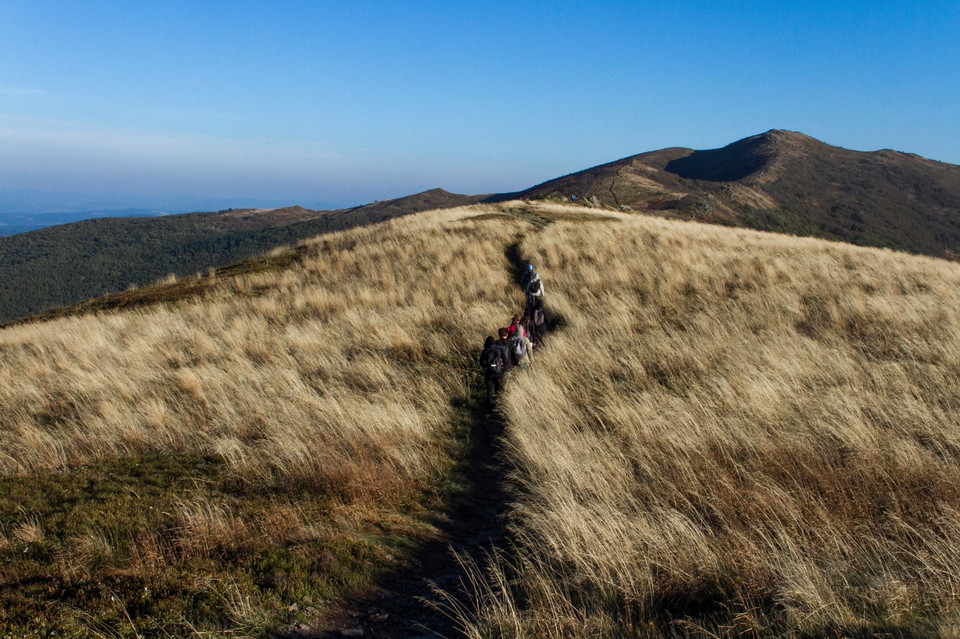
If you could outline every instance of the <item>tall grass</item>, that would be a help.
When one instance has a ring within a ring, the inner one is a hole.
[[[816,635],[883,632],[934,635],[956,631],[960,615],[960,267],[949,262],[805,239],[624,216],[618,220],[588,225],[559,222],[527,240],[521,248],[549,282],[549,305],[566,320],[528,374],[514,376],[506,392],[508,450],[521,491],[512,515],[519,548],[512,568],[507,567],[468,626],[474,636]]]
[[[162,479],[130,464],[128,476],[143,484],[124,487],[140,500],[113,493],[97,502],[103,482],[118,474],[112,470],[87,481],[90,504],[78,508],[102,513],[90,520],[75,514],[77,497],[52,505],[38,496],[34,503],[0,512],[0,551],[11,561],[0,567],[0,589],[16,594],[17,582],[36,576],[37,564],[20,561],[36,548],[68,583],[118,574],[135,575],[156,592],[155,579],[179,566],[184,571],[249,570],[260,583],[241,594],[255,598],[272,588],[297,597],[293,561],[305,565],[304,580],[338,562],[316,541],[334,537],[336,528],[390,527],[391,518],[421,504],[451,470],[451,432],[457,419],[453,400],[468,394],[464,373],[484,335],[514,312],[504,249],[527,224],[513,217],[479,221],[467,219],[488,212],[484,208],[417,215],[377,226],[325,236],[260,261],[249,272],[214,282],[202,295],[138,309],[65,318],[0,330],[0,481],[14,482],[19,478],[62,476],[61,482],[77,482],[90,466],[170,454],[207,468],[206,458],[218,460],[228,476],[225,490],[170,480],[174,500],[155,504],[147,496]],[[222,602],[239,601],[235,585],[213,586]],[[209,589],[204,576],[185,576],[188,591]],[[362,559],[363,553],[346,543],[343,562]],[[304,553],[305,561],[284,550],[305,541]],[[163,462],[151,463],[157,473],[173,473]],[[258,608],[249,617],[265,618]]]
[[[506,264],[501,247],[518,225],[460,222],[448,212],[325,237],[309,245],[309,251],[293,267],[230,278],[201,298],[139,311],[70,318],[0,331],[0,473],[13,474],[63,468],[102,456],[188,450],[224,455],[242,476],[251,480],[320,484],[348,495],[401,491],[408,481],[437,471],[437,455],[432,451],[450,414],[449,397],[463,385],[461,372],[449,363],[469,356],[480,331],[489,330],[506,311]]]
[[[516,552],[498,557],[493,581],[476,587],[476,606],[461,608],[469,636],[565,636],[949,634],[957,627],[960,584],[960,313],[960,268],[948,262],[809,240],[530,203],[435,212],[320,238],[198,289],[203,294],[139,309],[65,318],[0,330],[0,600],[20,607],[0,611],[0,630],[26,627],[61,607],[34,607],[19,591],[89,607],[76,612],[119,635],[233,631],[260,634],[324,572],[354,587],[373,550],[363,541],[370,523],[392,527],[452,469],[449,446],[456,399],[466,396],[464,374],[484,336],[515,312],[519,293],[509,281],[505,249],[527,231],[521,250],[545,276],[550,308],[564,319],[530,369],[511,375],[505,397],[506,451],[519,490],[511,513]],[[179,569],[196,615],[175,628],[156,621],[156,589]],[[517,215],[537,224],[557,220],[534,235]],[[104,584],[127,589],[114,599]]]

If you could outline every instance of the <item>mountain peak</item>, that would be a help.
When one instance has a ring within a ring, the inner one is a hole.
[[[702,150],[674,147],[639,154],[546,182],[518,194],[527,198],[554,198],[614,208],[805,235],[813,235],[861,244],[882,246],[958,259],[956,247],[960,241],[960,167],[896,151],[855,151],[828,144],[799,132],[773,128],[716,149]]]
[[[739,181],[764,171],[781,155],[807,151],[819,146],[826,146],[814,138],[798,132],[776,129],[772,129],[767,132],[745,138],[718,149],[692,151],[688,156],[673,160],[666,165],[666,170],[683,178],[714,182],[726,182]]]
[[[814,142],[819,142],[814,138],[800,132],[781,129],[772,129],[753,137],[761,137],[769,140],[782,141],[805,142],[805,143]]]

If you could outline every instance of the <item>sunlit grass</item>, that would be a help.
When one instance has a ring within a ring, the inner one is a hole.
[[[525,233],[519,252],[534,261],[547,283],[548,305],[563,320],[529,370],[511,376],[505,400],[507,460],[518,489],[510,518],[517,549],[499,557],[489,584],[476,572],[476,606],[462,609],[469,635],[512,636],[948,635],[956,628],[960,570],[960,337],[960,268],[948,262],[816,241],[545,204],[506,204],[426,214],[321,238],[194,287],[182,300],[152,291],[163,303],[0,330],[0,630],[44,627],[88,636],[210,632],[256,635],[322,607],[325,599],[361,587],[430,532],[428,515],[455,474],[455,429],[463,429],[473,362],[483,338],[520,308],[505,252]]]
[[[555,223],[520,247],[549,281],[549,305],[566,320],[529,375],[517,376],[507,390],[508,448],[522,492],[512,514],[519,547],[511,573],[498,579],[510,587],[492,590],[473,628],[477,636],[496,636],[498,627],[509,636],[814,635],[885,632],[936,635],[957,627],[960,575],[960,266],[937,260],[818,241],[625,216],[620,221],[589,225]]]
[[[12,496],[0,510],[0,631],[29,628],[36,624],[62,632],[173,633],[241,631],[254,634],[304,616],[307,606],[365,585],[376,571],[395,564],[408,546],[431,531],[426,522],[452,481],[454,429],[464,427],[456,405],[470,400],[467,376],[478,336],[513,312],[504,246],[526,225],[515,217],[490,223],[459,219],[484,213],[482,209],[420,215],[381,225],[326,236],[258,261],[228,277],[206,278],[201,292],[178,299],[153,286],[148,293],[164,303],[64,318],[0,330],[0,479]]]

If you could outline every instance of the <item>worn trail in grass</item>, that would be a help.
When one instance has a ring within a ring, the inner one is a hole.
[[[365,595],[333,606],[324,619],[311,626],[304,625],[286,629],[277,637],[322,639],[349,636],[394,639],[462,636],[463,631],[453,611],[457,607],[468,611],[475,607],[472,575],[483,574],[493,557],[508,558],[510,545],[506,525],[511,490],[502,458],[502,436],[505,424],[497,412],[488,413],[485,407],[484,381],[472,362],[468,362],[469,396],[456,399],[459,409],[462,457],[457,473],[461,487],[439,525],[440,534],[426,544],[401,568],[386,575]],[[526,263],[520,252],[521,236],[507,248],[506,254],[511,266],[511,277],[515,282]],[[514,215],[534,223],[535,233],[553,221],[538,215],[534,220],[522,210]]]
[[[355,600],[343,602],[315,627],[290,628],[278,637],[330,637],[357,636],[395,639],[437,636],[452,637],[460,634],[456,624],[444,611],[448,609],[447,596],[466,601],[470,595],[463,584],[468,581],[457,556],[482,563],[486,554],[493,548],[504,548],[506,544],[505,514],[508,501],[505,473],[499,459],[500,436],[504,426],[496,415],[488,417],[484,414],[479,388],[475,387],[470,400],[463,408],[470,421],[467,459],[462,470],[466,488],[447,513],[439,526],[440,534],[421,548],[402,568],[384,576],[368,593]]]

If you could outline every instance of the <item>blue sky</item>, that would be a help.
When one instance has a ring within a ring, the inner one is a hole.
[[[347,205],[400,196],[434,187],[465,193],[509,191],[624,156],[670,146],[713,148],[775,127],[801,131],[831,144],[859,150],[896,149],[960,165],[960,1],[744,1],[584,2],[336,1],[0,1],[0,190],[31,189],[78,194],[117,194],[148,207],[184,197],[216,199],[251,198],[276,203]]]

